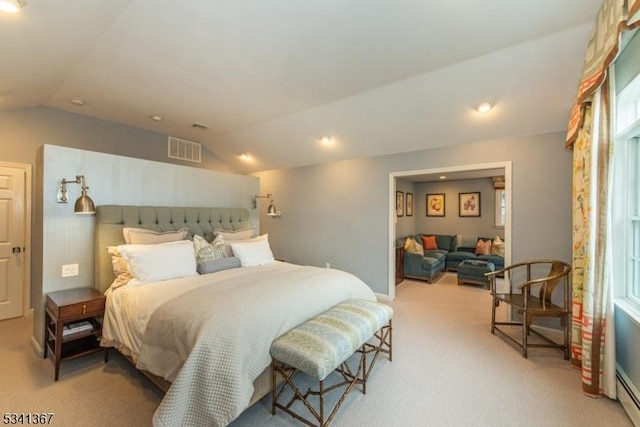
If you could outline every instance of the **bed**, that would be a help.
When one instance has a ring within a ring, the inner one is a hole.
[[[290,329],[341,302],[353,298],[376,299],[370,288],[355,276],[338,270],[295,265],[277,261],[253,263],[245,255],[239,268],[228,268],[207,274],[173,273],[186,265],[184,271],[191,272],[193,267],[187,253],[188,241],[146,246],[125,244],[123,229],[131,227],[159,232],[178,232],[186,229],[187,238],[203,237],[208,241],[213,239],[217,230],[250,230],[249,212],[242,208],[199,208],[107,205],[96,208],[96,286],[107,295],[102,345],[115,348],[167,392],[154,415],[153,422],[155,426],[193,425],[212,426],[226,425],[270,390],[270,346],[273,340]],[[134,279],[119,287],[111,287],[116,277],[108,247],[122,247],[133,267],[139,260],[150,263],[149,278]],[[268,238],[264,237],[233,246],[241,253],[240,249],[257,247],[257,240],[263,247]],[[154,274],[171,269],[173,276],[156,281]],[[136,259],[134,248],[144,254]],[[168,260],[177,260],[174,267]]]

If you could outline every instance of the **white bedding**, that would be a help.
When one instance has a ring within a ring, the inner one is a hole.
[[[340,271],[275,262],[264,266],[238,268],[200,276],[135,286],[131,284],[117,289],[108,294],[102,345],[113,346],[132,356],[138,367],[164,377],[173,383],[154,415],[154,425],[162,426],[189,425],[215,426],[228,424],[246,408],[253,392],[252,382],[271,362],[269,351],[272,341],[291,328],[343,301],[352,298],[376,299],[371,289],[353,275]]]

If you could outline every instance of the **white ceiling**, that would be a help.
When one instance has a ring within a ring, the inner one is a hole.
[[[410,151],[476,141],[565,130],[587,43],[602,0],[537,0],[528,2],[509,0],[325,0],[312,2],[296,0],[55,0],[30,0],[19,15],[0,15],[0,109],[45,105],[200,142],[241,173]],[[496,109],[483,116],[470,108],[482,100],[494,101]],[[332,149],[322,148],[317,139],[328,133],[335,139]],[[212,126],[207,131],[190,128],[195,121]],[[87,101],[82,108],[68,103],[74,97]],[[253,160],[244,163],[238,156],[248,152]],[[163,122],[150,121],[149,115],[163,116]]]

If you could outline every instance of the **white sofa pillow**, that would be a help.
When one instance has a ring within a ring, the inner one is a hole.
[[[235,256],[240,259],[241,265],[242,267],[263,265],[274,262],[274,258],[266,235],[245,241],[231,242],[231,248],[234,255]]]
[[[141,282],[152,282],[197,275],[195,255],[194,251],[193,242],[186,240],[181,241],[151,245],[124,245],[120,246],[120,252],[127,261],[130,267],[130,271],[134,278]]]

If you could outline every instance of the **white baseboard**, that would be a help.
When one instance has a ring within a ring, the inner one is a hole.
[[[44,354],[43,348],[40,343],[36,340],[34,336],[31,336],[31,342],[32,346],[37,354],[38,354],[38,356],[42,358]]]
[[[388,295],[377,293],[375,293],[376,296],[378,300],[388,301],[392,301],[391,300]]]
[[[616,371],[617,381],[617,397],[623,407],[633,423],[635,427],[640,427],[640,393],[634,384],[622,369],[618,366]]]

